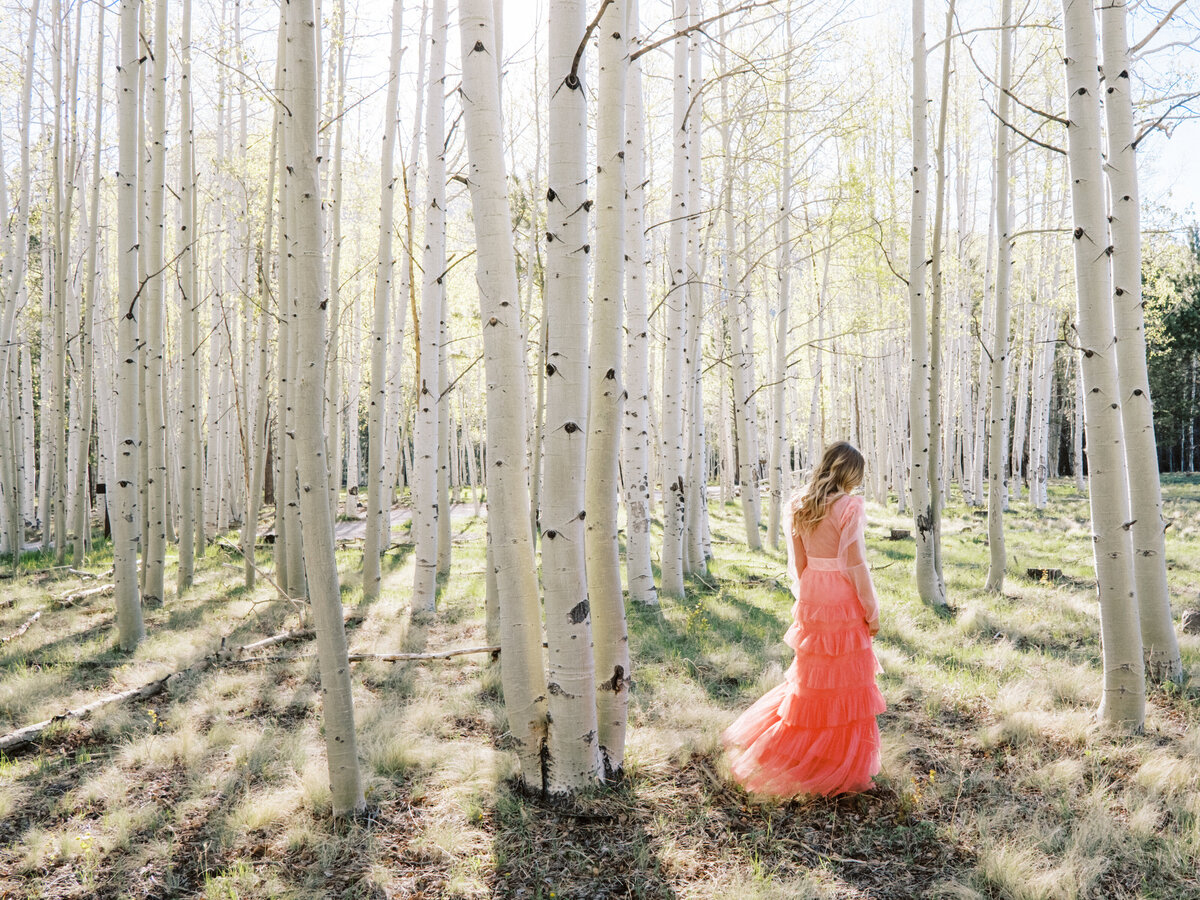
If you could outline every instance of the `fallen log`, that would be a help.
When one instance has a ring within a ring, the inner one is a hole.
[[[172,673],[137,687],[115,694],[100,698],[90,703],[72,710],[68,710],[41,722],[30,725],[0,737],[0,752],[32,743],[49,727],[59,722],[70,720],[79,720],[98,710],[110,705],[128,700],[148,698],[163,693],[172,679],[189,673],[202,671],[211,665],[213,657],[206,657],[187,669]]]
[[[382,654],[360,653],[348,653],[348,662],[378,661],[388,662],[443,660],[465,655],[489,653],[495,658],[501,651],[501,646],[480,646],[422,653],[388,653]],[[252,656],[228,660],[227,663],[232,665],[312,660],[318,657],[314,654],[296,654],[292,655]]]
[[[0,639],[0,645],[6,644],[18,638],[26,632],[32,624],[40,618],[42,611],[38,610],[15,631],[6,637]]]
[[[249,648],[269,646],[313,636],[312,629],[298,629],[282,633],[226,652],[222,639],[221,648],[183,669],[173,672],[137,687],[101,698],[78,708],[66,711],[41,722],[29,725],[0,737],[0,752],[34,743],[46,729],[58,722],[83,719],[91,713],[110,705],[126,701],[143,699],[155,696],[167,690],[171,683],[187,675],[202,672],[216,664],[226,662],[228,657],[237,655]],[[343,624],[351,624],[362,619],[355,612],[344,613]]]
[[[82,590],[66,593],[53,601],[53,606],[60,608],[74,606],[75,604],[103,596],[114,591],[116,585],[110,583]]]

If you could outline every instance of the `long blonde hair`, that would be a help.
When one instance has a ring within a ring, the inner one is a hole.
[[[807,485],[794,497],[792,505],[792,532],[797,535],[811,531],[827,514],[831,495],[841,491],[848,491],[861,484],[864,475],[865,461],[860,451],[847,441],[839,441],[826,448]]]

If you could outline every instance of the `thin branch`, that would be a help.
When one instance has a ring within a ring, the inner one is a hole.
[[[578,69],[591,36],[599,24],[605,12],[614,0],[603,0],[593,20],[587,27],[574,55],[570,71],[565,81],[568,87],[573,90],[579,85]]]
[[[1145,47],[1148,42],[1166,25],[1178,10],[1188,2],[1188,0],[1178,0],[1175,4],[1153,28],[1137,43],[1129,48],[1129,55],[1132,57]]]
[[[1066,151],[1058,147],[1039,140],[1023,132],[1010,122],[1004,121],[985,99],[984,104],[989,111],[1003,126],[1007,127],[1015,133],[1029,142],[1062,155],[1066,155]]]
[[[648,52],[687,35],[694,31],[701,30],[706,26],[727,16],[761,7],[774,5],[778,0],[758,0],[758,2],[749,2],[737,7],[716,14],[691,25],[673,34],[646,45],[630,55],[630,61],[636,60]]]

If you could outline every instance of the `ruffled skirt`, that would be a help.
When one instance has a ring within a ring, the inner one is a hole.
[[[887,707],[874,679],[880,668],[872,648],[871,639],[854,586],[837,571],[806,569],[801,580],[800,597],[793,609],[793,621],[784,639],[796,652],[784,681],[761,698],[726,729],[722,738],[731,761],[733,777],[751,793],[788,797],[803,794],[833,795],[868,790],[880,768],[880,737],[875,717]]]

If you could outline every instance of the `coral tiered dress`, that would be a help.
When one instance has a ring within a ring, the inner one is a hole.
[[[734,778],[750,792],[785,797],[806,793],[828,795],[867,790],[880,769],[880,738],[875,716],[887,708],[874,679],[880,669],[873,651],[868,621],[878,621],[878,603],[866,561],[863,535],[865,516],[863,498],[842,494],[832,501],[825,516],[810,533],[791,537],[788,556],[794,597],[793,620],[784,641],[796,651],[785,681],[767,693],[723,732]]]

